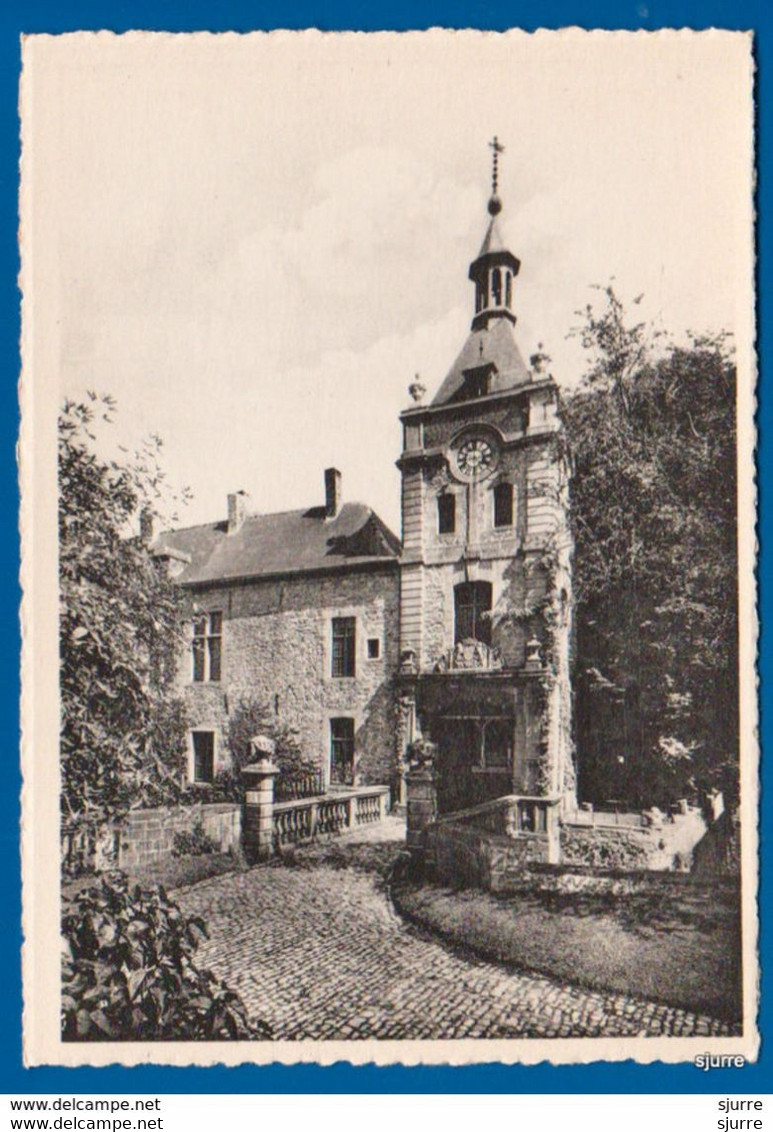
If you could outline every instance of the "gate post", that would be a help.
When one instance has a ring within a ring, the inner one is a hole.
[[[437,805],[436,778],[433,766],[433,761],[436,750],[433,744],[421,740],[421,750],[417,751],[418,743],[413,745],[412,753],[414,760],[406,776],[407,794],[407,847],[412,854],[421,855],[424,851],[424,830],[437,818]]]
[[[264,736],[258,736],[250,740],[250,752],[253,760],[242,768],[241,774],[245,790],[245,798],[243,808],[242,835],[244,854],[250,862],[269,859],[274,853],[273,820],[274,780],[280,770],[270,759],[276,748],[272,740]]]

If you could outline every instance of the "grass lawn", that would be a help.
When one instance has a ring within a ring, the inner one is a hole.
[[[193,856],[169,857],[141,869],[127,870],[130,885],[139,884],[143,886],[163,885],[167,890],[186,887],[215,876],[241,870],[247,867],[239,858],[228,854],[213,853]],[[72,898],[83,889],[100,883],[100,875],[88,874],[62,883],[62,900]]]
[[[515,895],[497,896],[478,890],[459,890],[432,884],[400,884],[393,893],[398,908],[414,922],[486,957],[570,983],[660,1001],[676,1007],[736,1022],[741,1018],[741,945],[739,888],[733,881],[718,880],[708,884],[689,882],[675,876],[602,878],[535,874]]]

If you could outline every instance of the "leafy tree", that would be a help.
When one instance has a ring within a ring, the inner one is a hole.
[[[587,374],[579,389],[565,401],[565,412],[573,459],[572,508],[576,610],[576,726],[582,796],[598,802],[613,796],[637,804],[665,803],[718,786],[732,799],[737,793],[738,710],[735,365],[726,335],[695,337],[684,347],[665,342],[656,353],[655,336],[643,322],[631,324],[613,287],[605,288],[602,308],[587,307],[579,334],[590,356]]]
[[[181,638],[180,595],[140,537],[131,537],[132,524],[142,509],[158,515],[170,497],[159,464],[161,441],[155,436],[139,452],[120,463],[100,458],[95,451],[95,426],[112,423],[115,407],[113,400],[90,393],[84,402],[66,401],[59,419],[59,527],[62,813],[66,820],[98,825],[139,804],[154,805],[173,798],[181,783],[185,756],[185,712],[173,692],[174,670]]]

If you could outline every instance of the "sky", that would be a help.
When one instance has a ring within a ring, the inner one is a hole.
[[[431,33],[400,35],[110,35],[39,37],[25,51],[23,233],[24,314],[33,382],[54,406],[91,388],[117,398],[117,422],[97,442],[105,454],[155,431],[164,438],[164,464],[172,483],[192,489],[183,525],[225,518],[227,492],[246,490],[254,511],[279,511],[321,503],[325,466],[342,470],[344,499],[369,502],[399,534],[399,412],[410,404],[407,388],[418,373],[431,398],[464,342],[472,315],[472,287],[466,272],[483,239],[490,182],[489,140],[495,133],[506,147],[500,166],[501,230],[522,265],[514,294],[517,340],[526,359],[543,342],[556,380],[568,389],[581,378],[585,361],[579,341],[568,336],[584,306],[611,277],[624,300],[644,293],[637,315],[676,335],[735,328],[748,317],[751,102],[748,41],[725,33]]]

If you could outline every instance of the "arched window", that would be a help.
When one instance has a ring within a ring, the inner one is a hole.
[[[491,629],[492,585],[486,581],[459,583],[454,589],[455,605],[455,643],[470,639],[477,640],[487,645],[491,644]]]
[[[498,528],[509,527],[513,525],[513,485],[507,482],[499,482],[494,489],[494,526]]]
[[[456,510],[455,505],[456,501],[454,495],[449,492],[444,492],[438,496],[437,502],[438,518],[438,534],[447,534],[454,533],[455,529]]]
[[[492,284],[493,306],[500,306],[502,298],[502,280],[500,268],[495,268],[492,274]]]

